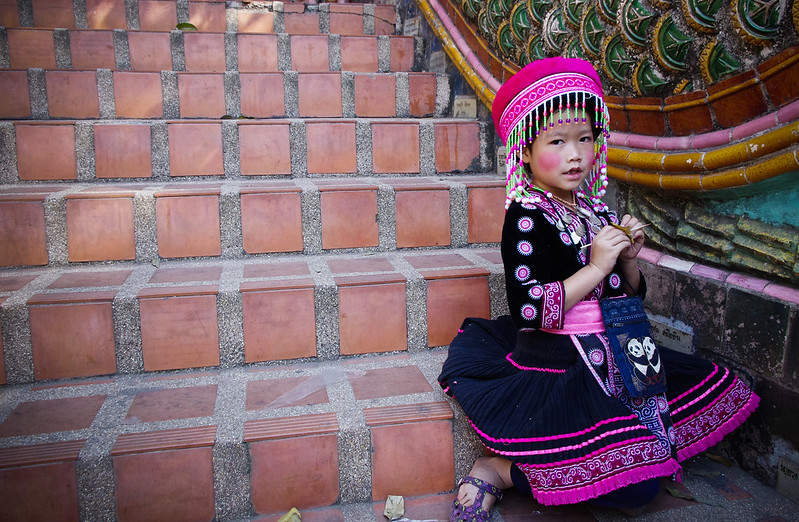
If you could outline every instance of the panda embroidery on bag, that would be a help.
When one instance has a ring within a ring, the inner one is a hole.
[[[650,335],[639,338],[632,337],[628,339],[625,346],[627,357],[631,362],[635,371],[636,377],[641,381],[647,384],[655,384],[659,382],[663,379],[663,375],[661,371],[662,366],[656,346]]]

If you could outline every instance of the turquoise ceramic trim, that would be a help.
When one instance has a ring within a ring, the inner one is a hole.
[[[749,186],[718,190],[711,193],[695,194],[699,199],[703,199],[707,209],[714,213],[722,215],[744,215],[774,225],[788,225],[799,228],[799,171],[793,171],[771,179]]]

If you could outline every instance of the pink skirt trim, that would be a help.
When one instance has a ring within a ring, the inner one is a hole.
[[[678,475],[682,468],[679,464],[672,459],[668,460],[651,464],[639,464],[632,468],[620,472],[614,475],[584,485],[562,490],[544,489],[532,489],[535,500],[544,505],[551,505],[574,504],[590,500],[630,485],[654,478]]]
[[[506,356],[506,360],[510,363],[515,367],[521,370],[528,371],[536,371],[552,373],[559,374],[564,373],[568,370],[564,369],[554,369],[548,368],[532,367],[524,366],[520,364],[515,362],[512,358],[512,353],[510,353]]]
[[[750,391],[750,396],[746,403],[741,407],[731,416],[725,420],[717,427],[695,442],[691,443],[677,451],[677,459],[681,462],[694,456],[713,446],[745,422],[748,418],[758,407],[760,400],[759,396]],[[698,414],[680,423],[680,428],[700,415]],[[745,386],[743,383],[736,379],[736,386]],[[701,413],[708,414],[708,407]]]
[[[524,443],[546,441],[557,440],[563,438],[569,438],[586,434],[597,429],[601,426],[618,420],[625,421],[636,419],[635,413],[627,416],[610,419],[605,419],[597,423],[591,427],[577,432],[544,437],[515,438],[511,439],[505,438],[498,439],[490,436],[481,430],[469,419],[469,421],[475,431],[486,440],[496,443]],[[635,425],[635,429],[641,426]]]

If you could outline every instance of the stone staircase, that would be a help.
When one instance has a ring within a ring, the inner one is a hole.
[[[498,245],[505,189],[493,170],[493,134],[486,120],[453,117],[449,76],[425,71],[424,41],[400,34],[399,12],[394,5],[140,0],[14,0],[0,4],[0,244],[0,494],[1,520],[237,520],[280,515],[293,507],[325,511],[324,520],[375,520],[373,505],[390,495],[423,496],[450,491],[480,451],[466,429],[467,422],[435,383],[447,346],[465,316],[496,316],[506,307]],[[197,31],[175,30],[187,22]]]

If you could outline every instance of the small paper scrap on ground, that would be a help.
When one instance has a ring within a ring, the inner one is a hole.
[[[300,512],[296,508],[292,508],[291,510],[278,519],[278,522],[301,522],[302,518]]]
[[[384,510],[384,516],[390,520],[398,520],[404,516],[404,498],[401,496],[388,495],[386,502],[386,506]]]

